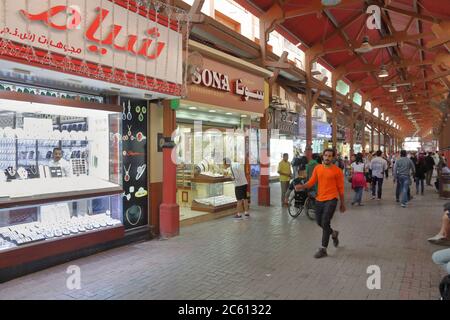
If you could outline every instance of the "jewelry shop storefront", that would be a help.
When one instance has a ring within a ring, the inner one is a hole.
[[[293,160],[294,156],[294,143],[297,139],[299,130],[298,127],[298,114],[284,110],[277,109],[270,107],[268,111],[268,121],[270,132],[270,180],[279,179],[278,169],[278,165],[282,158],[284,153],[289,154],[289,162]]]
[[[153,99],[172,99],[181,95],[182,85],[182,40],[179,24],[148,7],[136,7],[133,1],[81,0],[42,1],[38,0],[5,0],[0,8],[0,228],[0,282],[56,264],[128,242],[130,231],[144,227],[149,234],[150,216],[149,164],[150,110]]]
[[[331,125],[327,122],[312,119],[312,153],[316,153],[321,154],[329,146],[329,141],[332,137],[332,130]],[[299,137],[296,143],[300,148],[304,151],[306,147],[306,118],[303,116],[299,116]]]
[[[254,153],[257,148],[256,130],[251,130],[251,123],[264,114],[264,76],[268,76],[270,72],[254,65],[194,42],[190,40],[190,48],[196,52],[189,52],[189,61],[202,59],[201,66],[192,66],[188,81],[188,94],[186,99],[182,100],[176,114],[177,128],[176,136],[177,182],[177,202],[180,207],[180,218],[181,226],[212,219],[235,213],[236,205],[233,179],[230,171],[223,169],[223,158],[225,157],[244,166],[249,184],[248,195],[250,195],[250,165],[256,163],[258,158]]]

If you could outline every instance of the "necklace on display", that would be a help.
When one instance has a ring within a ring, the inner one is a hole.
[[[128,182],[129,180],[130,182],[130,175],[131,163],[128,168],[127,170],[124,165],[124,169],[125,171],[124,181]]]
[[[130,137],[132,136],[132,130],[131,132],[132,125],[127,125],[128,129],[127,135]]]

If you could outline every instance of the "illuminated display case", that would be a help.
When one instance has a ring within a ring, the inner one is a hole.
[[[38,243],[46,241],[52,241],[104,230],[122,225],[121,216],[121,196],[117,195],[115,196],[108,196],[45,204],[34,206],[23,206],[16,208],[0,209],[0,251]]]
[[[76,250],[121,238],[124,234],[123,224],[121,154],[121,113],[116,111],[117,106],[90,102],[74,101],[67,102],[55,97],[33,97],[28,102],[23,94],[11,93],[2,93],[0,100],[0,269],[17,265]],[[14,100],[9,96],[16,96],[20,99]],[[23,250],[18,255],[17,250]]]
[[[178,203],[183,207],[189,208],[194,211],[213,212],[218,212],[236,207],[236,199],[234,193],[234,183],[228,172],[223,171],[223,157],[229,157],[232,161],[236,161],[242,163],[245,161],[245,137],[243,133],[232,130],[208,130],[201,132],[194,132],[193,126],[183,125],[178,128],[177,135],[175,141],[177,144],[177,171]]]

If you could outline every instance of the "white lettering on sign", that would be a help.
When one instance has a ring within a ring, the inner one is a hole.
[[[202,72],[200,68],[196,68],[192,76],[192,82],[197,85],[201,84],[207,87],[211,87],[220,90],[229,92],[230,90],[229,80],[228,76],[222,74],[217,72],[206,69],[205,68]]]
[[[193,84],[209,87],[223,91],[229,92],[231,91],[229,77],[226,75],[207,69],[201,70],[200,68],[196,68],[193,73],[191,79]],[[259,90],[254,92],[250,90],[244,85],[242,79],[235,80],[234,93],[242,96],[243,101],[248,101],[250,98],[258,100],[264,100],[264,92]]]

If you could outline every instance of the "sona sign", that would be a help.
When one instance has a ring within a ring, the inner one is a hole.
[[[0,3],[0,37],[14,42],[31,46],[36,48],[105,66],[111,67],[177,84],[182,84],[182,37],[176,22],[171,22],[154,12],[147,10],[131,10],[125,6],[133,1],[113,1],[124,5],[116,4],[109,0],[54,0],[50,1],[36,0],[5,0]]]

